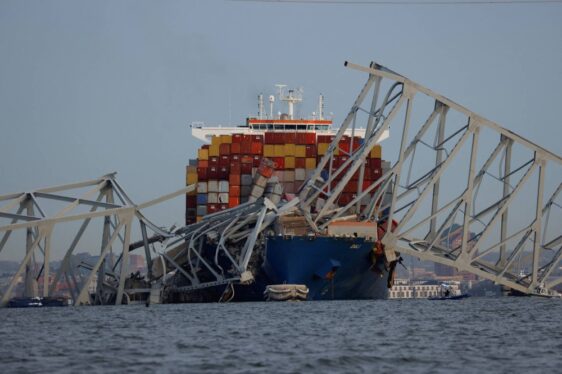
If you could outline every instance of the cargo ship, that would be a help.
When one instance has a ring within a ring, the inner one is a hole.
[[[278,182],[279,191],[268,191],[275,204],[281,204],[294,198],[303,184],[314,172],[320,159],[325,155],[336,133],[331,118],[324,118],[324,98],[319,96],[318,110],[309,118],[295,118],[295,105],[302,101],[302,93],[294,90],[283,91],[285,86],[279,86],[278,98],[287,104],[287,112],[274,114],[275,95],[269,96],[269,113],[266,114],[263,95],[258,96],[258,115],[247,118],[245,124],[238,126],[208,126],[202,123],[193,123],[191,127],[192,135],[205,143],[197,150],[197,158],[189,161],[186,172],[186,185],[197,185],[197,189],[186,196],[185,225],[195,224],[208,215],[229,209],[255,200],[255,181],[261,174]],[[307,286],[309,300],[352,299],[378,299],[387,297],[391,275],[382,251],[375,246],[376,235],[364,234],[378,230],[375,222],[358,230],[357,226],[347,227],[345,223],[335,228],[342,235],[322,235],[311,231],[302,216],[287,216],[279,218],[265,239],[263,249],[254,267],[254,281],[251,285],[232,284],[232,299],[236,301],[262,300],[265,287],[274,284],[294,284]],[[354,129],[354,133],[344,134],[336,151],[332,168],[337,168],[345,162],[354,149],[363,143],[364,129]],[[386,164],[382,159],[382,148],[377,144],[371,151],[366,163],[363,184],[368,186],[381,177]],[[358,189],[358,178],[353,178],[346,186],[338,201],[338,206],[345,206],[353,199]],[[206,295],[197,301],[215,299],[222,290],[217,289],[215,295],[206,290]],[[187,301],[178,296],[172,298],[176,301]],[[387,132],[381,139],[389,137]]]

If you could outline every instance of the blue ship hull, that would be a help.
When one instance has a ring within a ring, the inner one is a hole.
[[[280,237],[268,237],[266,243],[265,256],[263,268],[268,284],[305,284],[309,289],[308,300],[382,299],[386,299],[388,294],[387,283],[388,274],[382,259],[372,260],[373,242],[367,241],[362,238],[294,237],[287,238]]]

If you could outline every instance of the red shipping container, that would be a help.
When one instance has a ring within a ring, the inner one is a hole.
[[[220,156],[219,161],[219,167],[229,167],[230,165],[230,157],[226,155],[222,155],[224,156]]]
[[[211,157],[209,157],[209,166],[219,166],[219,157],[213,156]]]
[[[208,179],[213,180],[219,179],[218,178],[219,172],[218,167],[214,166],[210,166],[208,169]]]
[[[231,161],[236,162],[241,162],[241,156],[237,154],[235,155],[231,155]]]
[[[306,143],[306,133],[301,132],[297,132],[296,135],[295,144],[300,145],[305,145]]]
[[[230,166],[230,174],[241,174],[241,164],[238,162],[231,161]]]
[[[370,187],[375,181],[371,180],[364,180],[363,183],[363,191]],[[375,193],[377,188],[370,190],[370,194]]]
[[[275,144],[275,133],[271,132],[265,132],[265,144]]]
[[[201,147],[203,149],[209,149],[210,145],[211,144],[206,144]]]
[[[218,179],[223,180],[228,180],[229,178],[229,168],[227,167],[220,167],[219,170]]]
[[[217,213],[215,212],[217,212],[219,208],[218,204],[207,204],[207,214]]]
[[[368,159],[368,163],[370,168],[373,169],[381,169],[382,167],[382,161],[379,157],[379,159],[374,159],[374,158],[372,159]]]
[[[305,168],[306,166],[306,158],[297,157],[296,159],[295,157],[295,168]]]
[[[328,143],[327,136],[325,135],[318,135],[317,138],[317,142],[320,143]]]
[[[253,164],[253,156],[247,155],[245,155],[240,157],[240,160],[242,164]]]
[[[316,143],[316,134],[314,133],[305,133],[305,144],[315,145]]]
[[[252,162],[253,167],[259,167],[261,163],[262,156],[260,155],[256,155],[254,156],[253,157],[253,164]]]
[[[252,141],[255,142],[263,143],[264,138],[263,135],[252,135]]]
[[[229,198],[235,197],[239,197],[241,192],[240,185],[234,185],[230,184],[229,187]],[[240,176],[238,176],[238,181],[240,180]]]
[[[241,180],[240,173],[235,174],[231,173],[229,176],[229,185],[231,186],[235,186],[233,185],[239,186],[241,182]]]
[[[186,208],[189,209],[195,209],[197,205],[197,196],[195,195],[186,195]]]
[[[219,210],[222,211],[228,209],[229,205],[230,204],[219,204]]]
[[[233,145],[235,143],[240,144],[243,138],[243,135],[241,134],[233,134],[232,137],[232,141]]]
[[[343,139],[339,141],[338,146],[340,150],[348,154],[350,153],[350,141],[347,139]]]
[[[242,143],[251,143],[252,141],[252,136],[254,135],[248,135],[244,134],[242,138]]]
[[[317,146],[314,144],[310,145],[310,144],[305,146],[306,157],[310,157],[309,158],[318,156],[317,155]]]
[[[350,181],[345,185],[344,190],[344,192],[351,193],[356,193],[358,189],[358,182],[356,181]]]
[[[260,142],[252,142],[251,145],[250,153],[256,155],[261,155],[263,151],[263,144]]]
[[[219,145],[219,155],[230,155],[231,151],[231,145],[227,143],[223,143]]]
[[[263,163],[261,163],[258,168],[258,173],[263,176],[267,178],[270,178],[273,174],[274,169],[270,166]]]
[[[234,197],[230,196],[229,198],[229,202],[228,204],[229,208],[233,208],[239,205],[240,205],[240,197]]]
[[[205,167],[199,167],[197,168],[198,180],[200,181],[204,181],[208,180],[208,171],[209,169]]]
[[[237,154],[236,155],[241,153],[241,144],[239,143],[234,143],[230,144],[230,151],[231,155]]]
[[[246,163],[242,163],[241,166],[241,174],[251,174],[252,172],[252,170],[253,164],[249,163],[251,164]]]
[[[248,142],[244,140],[243,140],[241,144],[241,149],[240,153],[243,154],[251,154],[252,152],[252,142]]]
[[[280,133],[275,133],[276,144],[285,144],[285,133],[279,132]]]
[[[338,203],[340,206],[344,206],[348,204],[353,200],[354,196],[354,194],[350,193],[342,193],[339,198]]]
[[[209,166],[209,161],[207,160],[198,160],[197,162],[197,166],[199,167],[206,168]]]
[[[284,144],[295,144],[296,140],[296,133],[294,132],[286,132],[288,133],[284,133]]]
[[[274,168],[278,170],[283,170],[285,167],[285,163],[284,165],[285,158],[283,157],[273,157],[272,160],[274,163]]]

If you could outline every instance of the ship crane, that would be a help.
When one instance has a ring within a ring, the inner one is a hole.
[[[367,80],[325,154],[292,201],[280,203],[267,194],[253,201],[204,217],[200,222],[175,229],[164,229],[148,220],[141,210],[193,191],[197,188],[192,185],[142,204],[135,204],[117,181],[114,173],[89,181],[0,196],[0,255],[10,247],[20,251],[23,259],[0,296],[0,306],[5,306],[23,277],[26,296],[50,296],[61,278],[66,281],[76,305],[133,302],[138,292],[157,296],[165,290],[190,291],[253,281],[252,269],[264,237],[279,217],[291,214],[303,215],[312,232],[327,236],[331,224],[343,220],[375,223],[382,228],[377,239],[384,248],[384,256],[389,263],[397,263],[400,254],[406,254],[466,271],[525,294],[560,296],[554,289],[562,283],[561,261],[562,256],[562,158],[439,94],[375,62],[367,66],[345,63],[348,68],[367,74]],[[396,140],[394,155],[384,155],[390,164],[375,182],[364,184],[365,161],[372,148],[386,137],[391,126]],[[86,275],[71,261],[86,231],[101,227],[99,253],[94,262],[80,267],[90,270]],[[132,286],[136,278],[129,276],[129,253],[143,248],[148,272],[145,288]],[[358,182],[356,196],[343,207],[338,202],[344,188],[352,179]],[[340,149],[340,141],[345,134],[365,134],[363,141],[347,150]],[[56,273],[50,269],[51,251],[63,247],[65,255]],[[283,95],[292,117],[291,105],[303,99],[298,92]],[[185,284],[165,284],[172,272],[181,276]],[[137,223],[142,237],[134,243],[131,239],[131,230]],[[337,152],[349,158],[336,168],[333,161]],[[70,233],[77,229],[69,242],[55,235],[60,231]],[[274,100],[270,98],[270,118]]]

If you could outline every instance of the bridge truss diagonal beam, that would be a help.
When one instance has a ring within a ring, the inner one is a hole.
[[[347,67],[367,74],[367,81],[311,179],[299,190],[300,209],[321,233],[335,220],[354,215],[360,220],[384,222],[396,221],[395,228],[384,235],[382,242],[386,247],[387,260],[392,261],[397,253],[405,253],[473,273],[507,287],[529,294],[556,295],[555,286],[562,283],[561,253],[557,245],[562,234],[562,204],[559,196],[562,189],[562,158],[441,95],[378,64],[372,63],[367,67],[345,62]],[[355,196],[346,205],[337,204],[346,185],[364,173],[364,165],[370,151],[380,138],[381,132],[391,128],[394,142],[384,148],[394,152],[388,166],[383,168],[381,177],[367,184],[361,183]],[[350,153],[348,160],[336,169],[331,166],[338,144],[345,131],[366,124],[365,141]],[[367,113],[367,118],[358,118],[359,113]]]

